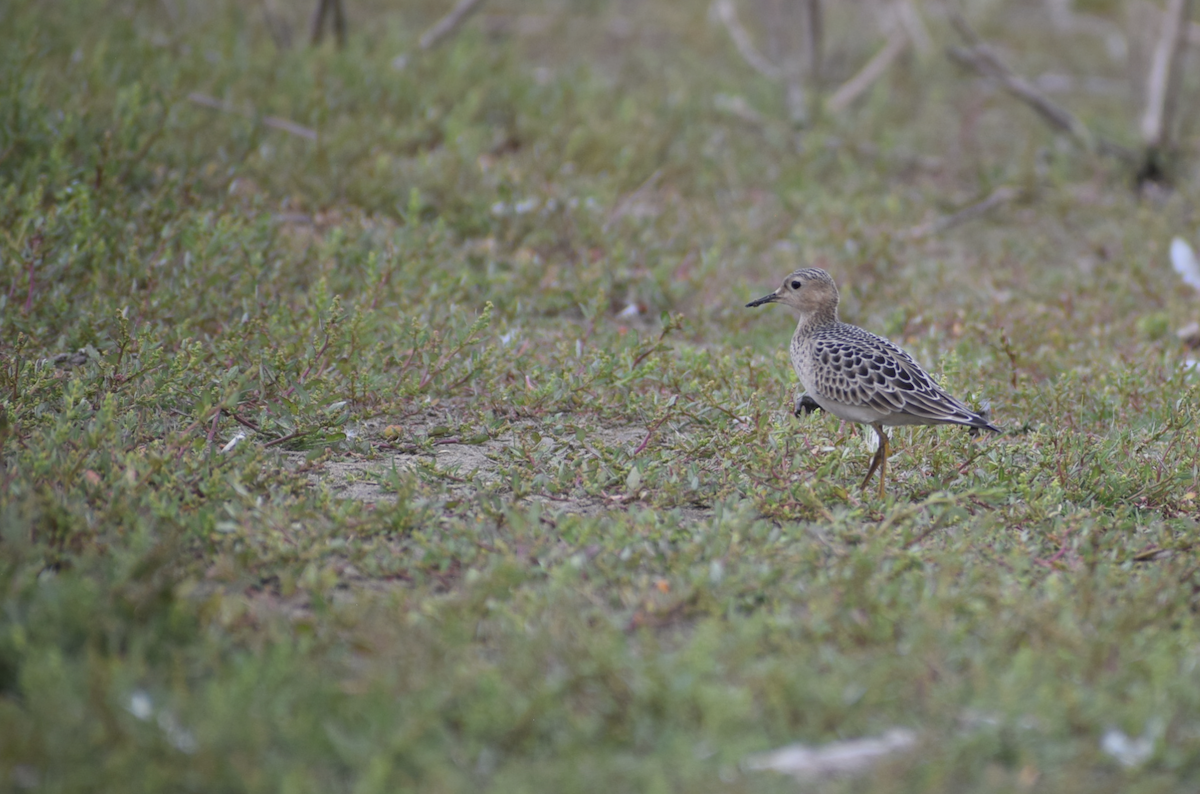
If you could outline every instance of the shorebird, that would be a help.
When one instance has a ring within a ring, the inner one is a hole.
[[[880,443],[861,486],[864,490],[875,471],[879,470],[879,498],[884,498],[889,442],[884,426],[954,424],[1000,432],[984,415],[974,412],[945,391],[904,351],[886,339],[851,324],[841,322],[838,315],[839,294],[834,280],[823,269],[803,268],[792,272],[775,291],[745,305],[749,308],[776,302],[791,308],[800,319],[790,344],[790,361],[806,392],[795,401],[795,413],[810,412],[819,407],[841,419],[873,426]]]

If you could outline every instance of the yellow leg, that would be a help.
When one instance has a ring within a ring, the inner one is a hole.
[[[887,461],[890,451],[890,446],[888,438],[878,426],[876,429],[880,439],[880,449],[882,453],[882,458],[880,467],[879,484],[879,496],[882,501],[885,497],[885,484],[887,468]]]
[[[876,452],[872,457],[868,471],[860,487],[865,491],[867,484],[879,465],[879,452],[878,448]]]
[[[885,481],[887,465],[887,457],[889,453],[889,441],[881,426],[872,425],[879,438],[879,446],[871,461],[869,469],[862,483],[861,487],[864,491],[873,473],[878,469],[880,473],[879,495],[882,500],[885,495]]]

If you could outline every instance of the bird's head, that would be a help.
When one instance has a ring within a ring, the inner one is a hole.
[[[747,308],[755,307],[769,303],[780,303],[790,308],[803,319],[815,315],[832,314],[835,319],[839,299],[838,290],[832,278],[826,271],[816,268],[801,268],[788,275],[774,292],[746,304]]]

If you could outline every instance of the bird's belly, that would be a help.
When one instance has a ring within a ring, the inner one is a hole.
[[[879,422],[886,424],[894,424],[889,419],[894,418],[896,414],[886,413],[864,405],[850,405],[836,401],[809,389],[808,393],[821,408],[843,420],[866,424],[873,424]]]
[[[901,412],[896,412],[888,415],[880,420],[882,425],[889,426],[903,426],[907,425],[924,426],[942,424],[946,424],[947,422],[907,413]]]
[[[885,426],[931,425],[944,423],[934,419],[899,411],[883,411],[864,405],[853,405],[842,403],[824,396],[811,389],[806,392],[821,408],[843,420],[866,424],[879,424]]]

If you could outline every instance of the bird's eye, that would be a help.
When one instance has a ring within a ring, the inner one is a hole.
[[[802,282],[798,280],[793,280],[790,285],[793,290],[799,290],[802,286]]]

